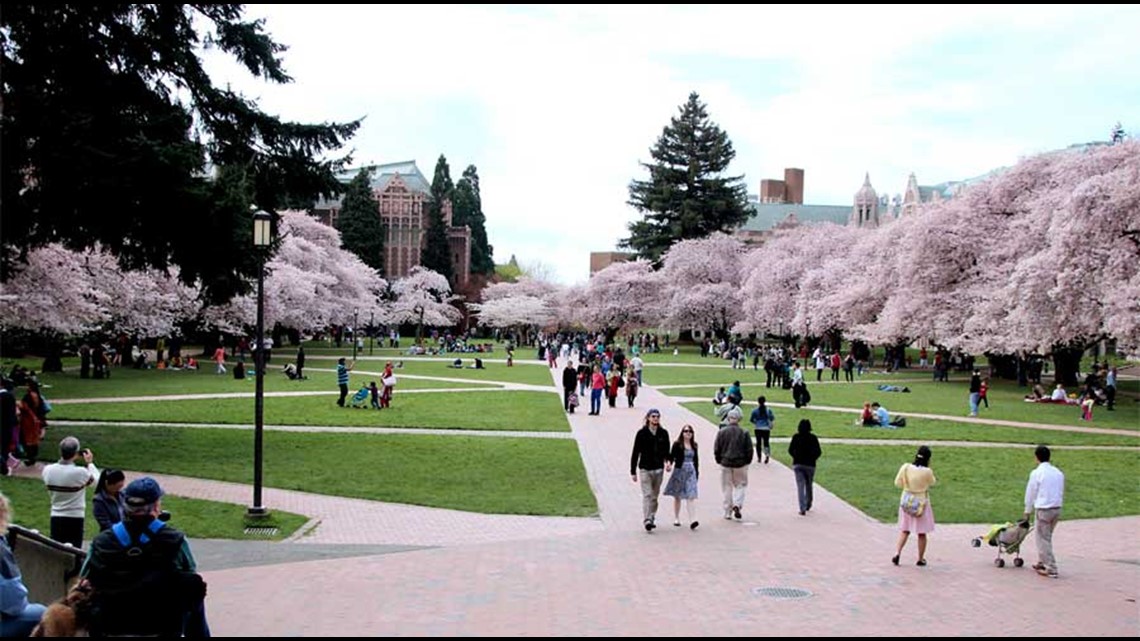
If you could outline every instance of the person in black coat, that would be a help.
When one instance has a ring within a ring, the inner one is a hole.
[[[789,447],[788,452],[792,459],[794,472],[797,485],[799,505],[799,514],[804,515],[811,509],[813,500],[813,482],[817,459],[822,455],[818,438],[813,434],[810,420],[802,419],[799,423],[796,434],[792,437]]]
[[[568,360],[562,373],[562,382],[564,401],[564,410],[572,414],[574,410],[570,403],[571,394],[573,394],[578,381],[578,373],[572,362]]]

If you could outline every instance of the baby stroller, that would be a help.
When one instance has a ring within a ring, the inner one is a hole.
[[[352,396],[350,406],[354,408],[367,408],[367,404],[370,396],[370,391],[368,387],[363,387]]]
[[[1020,546],[1032,529],[1027,519],[1017,522],[1008,522],[994,525],[985,535],[973,539],[971,543],[973,547],[981,547],[983,542],[997,548],[997,556],[994,561],[994,565],[999,568],[1004,567],[1006,561],[1002,558],[1002,554],[1011,554],[1015,556],[1013,563],[1016,568],[1024,566],[1024,561],[1020,556]]]

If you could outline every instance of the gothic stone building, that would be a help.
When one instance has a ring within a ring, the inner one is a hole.
[[[856,193],[851,206],[803,204],[804,169],[786,168],[784,174],[784,180],[764,179],[760,181],[760,193],[749,197],[753,214],[736,232],[736,236],[749,243],[761,242],[773,230],[805,224],[829,223],[876,227],[890,220],[914,213],[920,204],[953,197],[966,186],[986,176],[964,181],[952,181],[930,186],[919,186],[914,173],[910,175],[904,194],[891,197],[885,194],[879,195],[872,186],[868,173],[862,186]]]
[[[426,244],[430,184],[412,160],[373,166],[371,189],[379,205],[380,216],[385,230],[384,277],[391,281],[407,276],[413,266],[421,265],[422,252]],[[470,267],[471,233],[467,226],[452,226],[452,203],[446,200],[443,204],[443,214],[455,275],[453,289],[463,288],[468,283]],[[335,226],[342,199],[319,201],[314,209],[315,215],[324,223]],[[347,171],[338,178],[346,184],[358,173],[358,169]]]

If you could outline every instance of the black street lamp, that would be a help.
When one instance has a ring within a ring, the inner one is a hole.
[[[353,361],[355,362],[357,355],[358,345],[360,345],[359,336],[358,314],[358,310],[354,310],[353,337],[352,335],[353,345]]]
[[[248,510],[247,515],[253,517],[264,517],[269,514],[262,501],[263,463],[263,442],[264,414],[263,408],[265,355],[264,342],[264,273],[266,249],[272,242],[271,215],[263,210],[257,210],[253,216],[253,245],[259,253],[257,302],[257,348],[255,352],[255,422],[254,445],[254,483],[253,504]]]
[[[369,353],[371,357],[373,355],[374,341],[375,328],[374,323],[374,309],[370,313],[369,334],[370,338]]]

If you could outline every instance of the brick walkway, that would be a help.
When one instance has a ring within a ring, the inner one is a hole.
[[[322,523],[309,536],[280,546],[332,543],[434,545],[442,547],[369,556],[236,567],[205,571],[210,586],[209,617],[216,634],[227,636],[299,636],[476,635],[480,636],[809,635],[925,635],[1140,636],[1140,517],[1061,522],[1054,538],[1062,579],[1046,580],[1027,568],[994,568],[991,548],[973,549],[968,543],[989,525],[941,525],[931,537],[928,568],[914,567],[915,542],[904,551],[901,568],[889,564],[897,532],[894,525],[878,523],[817,486],[814,509],[806,516],[798,516],[792,471],[777,463],[752,465],[743,523],[720,519],[718,472],[710,454],[716,427],[651,387],[643,388],[635,409],[604,407],[601,417],[587,416],[582,408],[570,421],[599,504],[600,519],[487,516],[266,489],[266,505],[318,516]],[[657,407],[672,437],[685,422],[694,425],[703,456],[698,530],[671,527],[671,499],[663,497],[656,532],[647,535],[641,527],[639,487],[628,478],[632,440],[648,407]],[[246,486],[160,476],[173,493],[245,504],[250,490]],[[802,588],[813,595],[803,599],[775,599],[754,593],[760,587]]]

